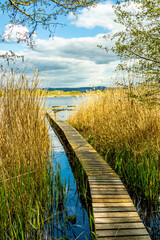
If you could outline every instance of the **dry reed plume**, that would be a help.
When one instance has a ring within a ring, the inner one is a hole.
[[[107,90],[105,94],[101,94],[96,97],[86,99],[77,107],[77,111],[72,114],[69,118],[69,123],[73,125],[97,150],[117,171],[117,172],[125,177],[132,178],[132,184],[135,184],[137,175],[143,179],[142,172],[149,179],[141,180],[137,183],[138,187],[148,184],[149,186],[149,195],[152,195],[152,185],[154,185],[159,193],[160,174],[159,173],[160,164],[159,160],[160,146],[160,110],[158,106],[149,106],[141,103],[127,95],[127,90],[121,89],[117,90]],[[154,171],[154,176],[150,176],[150,171]],[[138,172],[134,172],[134,168],[139,168]],[[155,160],[155,167],[151,166]],[[133,169],[129,170],[129,165],[133,167]],[[129,179],[125,179],[125,181],[129,181]]]
[[[49,154],[49,148],[50,142],[44,115],[42,111],[43,102],[40,99],[40,95],[36,89],[38,85],[38,80],[36,74],[31,81],[29,80],[22,74],[17,75],[12,72],[9,74],[2,72],[0,79],[0,153],[0,227],[0,239],[33,239],[41,227],[43,228],[44,224],[45,205],[48,204],[49,193],[47,184],[52,183],[52,174],[50,174],[47,165]]]
[[[7,172],[16,169],[16,171],[22,167],[28,166],[32,166],[41,165],[46,158],[46,156],[49,146],[49,138],[45,121],[45,117],[42,113],[41,106],[42,108],[42,103],[40,99],[40,95],[38,95],[36,90],[38,83],[36,75],[30,82],[22,73],[19,77],[12,73],[6,76],[3,72],[0,80],[1,92],[2,96],[0,100],[0,153],[1,167]]]

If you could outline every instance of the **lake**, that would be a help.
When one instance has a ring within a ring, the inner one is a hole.
[[[84,99],[84,97],[50,97],[46,98],[46,108],[50,108],[54,105],[59,106],[63,106],[74,105]],[[70,113],[66,111],[63,112],[59,112],[57,115],[64,120],[66,119],[68,114]]]

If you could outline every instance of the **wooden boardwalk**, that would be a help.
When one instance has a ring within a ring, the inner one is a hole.
[[[71,111],[75,110],[76,106],[74,105],[60,106],[53,105],[55,106],[51,106],[53,107],[51,108],[54,113],[57,113],[61,111]]]
[[[129,196],[127,191],[122,183],[120,179],[110,167],[82,136],[72,127],[69,124],[62,120],[53,113],[51,109],[47,109],[47,115],[53,120],[55,128],[58,128],[58,131],[66,138],[67,142],[73,150],[77,158],[78,158],[87,174],[89,182],[92,200],[93,211],[97,238],[99,240],[149,240],[151,239],[142,222]]]

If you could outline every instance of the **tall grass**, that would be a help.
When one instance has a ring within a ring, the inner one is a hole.
[[[159,158],[160,150],[160,111],[159,107],[155,105],[153,106],[146,105],[141,103],[137,100],[129,97],[127,90],[121,89],[116,90],[107,90],[105,94],[101,94],[89,99],[85,100],[77,107],[77,111],[70,116],[68,120],[93,146],[115,170],[120,175],[127,186],[136,192],[141,191],[142,195],[150,200],[154,200],[158,198],[158,194],[160,191],[160,162]]]
[[[36,75],[30,81],[22,74],[17,75],[12,72],[9,74],[2,72],[0,80],[1,95],[0,100],[0,239],[40,239],[45,238],[45,232],[48,227],[47,235],[52,234],[53,223],[52,226],[47,227],[45,224],[55,217],[53,209],[55,204],[57,204],[60,197],[62,202],[62,196],[63,186],[55,179],[59,178],[58,172],[55,174],[52,168],[49,156],[50,141],[44,114],[42,111],[44,105],[40,98],[41,96],[36,89],[39,83]],[[61,187],[58,190],[57,185]]]

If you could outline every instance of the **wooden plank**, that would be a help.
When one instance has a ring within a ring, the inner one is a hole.
[[[87,171],[89,173],[96,172],[96,174],[101,174],[102,175],[107,174],[108,176],[108,174],[112,176],[112,175],[115,176],[115,173],[110,171],[110,170],[105,169],[101,170],[102,169],[97,169],[94,167],[91,169],[87,169],[86,167],[85,171]]]
[[[118,177],[109,175],[105,174],[107,175],[102,175],[98,176],[100,175],[96,176],[88,176],[89,181],[92,180],[96,181],[99,180],[108,180],[112,181],[113,180],[117,180],[117,178]]]
[[[114,173],[114,171],[109,168],[104,164],[103,165],[99,164],[94,165],[92,164],[88,164],[88,167],[86,164],[85,169],[87,170],[91,170],[95,169],[101,171],[105,171],[103,170],[109,171]]]
[[[113,208],[109,207],[102,207],[96,206],[98,207],[93,207],[94,213],[101,212],[136,212],[137,214],[136,208],[135,210],[134,206],[130,207],[131,208],[123,207],[111,207]]]
[[[97,237],[108,237],[123,236],[128,236],[128,240],[129,238],[129,236],[146,236],[147,234],[146,229],[142,228],[144,229],[136,229],[136,232],[135,229],[117,229],[107,230],[109,229],[105,230],[98,230],[96,231]]]
[[[105,212],[94,212],[94,215],[95,219],[98,218],[127,218],[127,219],[131,217],[137,217],[138,215],[138,213],[136,212],[115,212],[117,213],[113,212],[107,212],[103,211]]]
[[[102,224],[95,224],[96,228],[96,230],[100,230],[115,229],[143,229],[144,227],[143,223],[142,222],[138,222],[136,223],[122,223],[116,224],[118,223],[114,224],[104,224],[106,223]]]
[[[86,173],[92,176],[93,174],[93,176],[97,176],[97,174],[101,176],[106,176],[109,177],[107,176],[111,177],[115,177],[116,176],[115,173],[114,173],[107,171],[97,171],[96,169],[88,170],[87,169],[84,171],[88,172]]]
[[[115,177],[116,179],[120,179],[117,177],[116,173],[113,173],[111,172],[111,174],[108,173],[108,174],[107,173],[101,173],[101,174],[99,173],[99,174],[97,174],[96,176],[91,176],[90,179],[94,179],[95,177],[96,179],[100,178],[102,176],[106,175],[106,177],[109,177],[109,176]],[[99,174],[100,174],[100,175]]]
[[[125,189],[124,185],[121,184],[117,185],[104,184],[98,183],[100,184],[90,184],[90,188],[95,188],[95,189],[99,188],[97,189],[101,188],[105,189],[106,188],[115,188],[115,189],[119,188],[117,189],[121,188]]]
[[[114,173],[114,171],[113,170],[109,168],[104,165],[100,164],[102,165],[96,164],[92,165],[94,164],[88,164],[90,163],[86,164],[87,163],[83,161],[83,166],[86,170],[90,170],[98,168],[99,172],[100,170],[104,170]]]
[[[119,186],[125,186],[120,182],[110,180],[104,181],[106,180],[101,180],[99,181],[89,181],[90,185],[90,186],[95,185],[99,186],[100,184],[101,186],[105,185],[105,186],[109,185],[116,186],[114,185]]]
[[[114,183],[118,183],[116,184],[121,183],[123,184],[121,180],[117,178],[113,179],[109,180],[111,179],[97,179],[93,178],[93,180],[90,176],[88,180],[90,180],[88,181],[92,183],[93,181],[93,183],[96,182],[96,183],[101,182],[105,182],[108,183],[106,182]]]
[[[101,174],[101,175],[105,174],[114,175],[116,176],[114,172],[112,172],[109,170],[102,169],[104,170],[99,169],[101,170],[94,168],[90,169],[85,169],[86,171],[90,173],[90,172],[93,173],[91,172],[96,172],[96,174]]]
[[[91,190],[91,194],[94,195],[126,195],[127,193],[127,191],[125,191],[118,189],[117,191],[115,190],[111,190],[105,191],[107,190],[103,191],[105,190],[99,191],[101,190],[97,191],[92,191],[92,188]]]
[[[84,164],[86,168],[92,169],[92,167],[95,167],[99,169],[105,169],[110,170],[114,172],[112,168],[110,168],[107,164],[106,166],[106,162],[105,161],[101,162],[98,160],[97,162],[93,161],[95,162],[91,161],[93,162],[88,162],[88,165],[87,163],[84,159],[85,163]]]
[[[122,182],[121,181],[111,180],[96,180],[98,181],[94,180],[89,180],[90,187],[92,185],[100,184],[101,185],[110,185],[111,183],[112,187],[114,185],[122,185],[123,186]]]
[[[94,195],[92,196],[92,200],[93,204],[95,202],[100,203],[100,202],[104,203],[105,202],[122,202],[126,203],[129,202],[133,204],[129,196],[125,195]]]
[[[103,163],[98,161],[95,161],[95,159],[93,163],[92,160],[88,161],[86,161],[86,160],[81,158],[81,161],[83,161],[83,165],[86,169],[88,166],[89,169],[93,167],[102,168],[104,168],[108,170],[111,170],[111,172],[115,172],[108,166],[106,166],[106,164],[103,160]]]
[[[139,216],[135,217],[127,218],[122,217],[120,218],[107,218],[109,217],[105,218],[100,218],[102,217],[98,218],[95,218],[95,224],[100,223],[100,224],[107,223],[113,224],[118,223],[136,223],[141,222],[141,218],[140,220]]]
[[[115,186],[110,186],[108,187],[107,185],[103,186],[99,185],[101,186],[97,187],[90,186],[91,191],[95,192],[99,192],[97,193],[101,194],[101,192],[105,192],[104,193],[108,191],[114,191],[114,193],[117,189],[118,192],[126,192],[127,193],[126,189],[122,186],[119,187]]]
[[[120,207],[126,207],[124,206],[129,207],[135,206],[132,204],[134,203],[128,202],[112,202],[111,200],[107,202],[105,202],[105,207],[117,207],[115,206]],[[92,205],[95,206],[95,204]],[[97,204],[96,207],[98,207]]]
[[[122,237],[120,236],[116,237],[118,236],[112,237],[98,237],[97,240],[151,240],[151,239],[148,234],[144,236],[122,236]]]
[[[133,203],[129,202],[119,201],[112,202],[112,199],[107,199],[108,201],[107,203],[106,201],[102,203],[103,202],[97,202],[99,203],[95,202],[94,203],[93,201],[92,206],[96,208],[98,207],[102,208],[100,207],[104,208],[103,207],[105,208],[106,207],[112,207],[114,212],[114,207],[121,207],[122,210],[125,206],[126,208],[130,207],[134,207]]]
[[[101,173],[95,172],[97,174],[94,176],[89,176],[89,179],[97,179],[97,180],[102,178],[105,179],[111,179],[109,178],[113,179],[111,178],[115,179],[113,178],[117,179],[117,177],[115,173]],[[89,173],[93,173],[94,172],[89,172]]]

